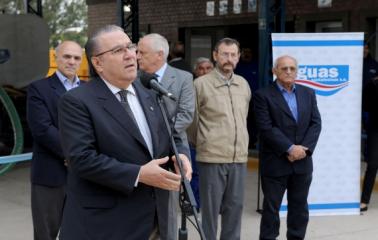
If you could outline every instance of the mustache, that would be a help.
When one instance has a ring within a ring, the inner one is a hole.
[[[236,65],[231,62],[227,62],[222,65],[223,67],[227,65],[231,65],[232,67],[236,67],[234,66]]]

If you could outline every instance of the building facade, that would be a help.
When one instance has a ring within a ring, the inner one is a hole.
[[[191,63],[198,56],[210,57],[212,48],[217,40],[226,36],[238,39],[243,47],[251,48],[254,54],[258,53],[258,9],[260,1],[256,0],[215,0],[211,1],[201,0],[139,0],[139,23],[140,35],[153,32],[161,33],[171,42],[179,40],[184,42],[186,47],[186,60]],[[366,32],[366,39],[370,40],[373,56],[376,51],[378,24],[378,0],[329,0],[325,1],[317,0],[308,0],[304,1],[294,0],[286,0],[286,32]],[[117,24],[117,0],[87,0],[88,10],[89,32],[98,27],[105,24]]]

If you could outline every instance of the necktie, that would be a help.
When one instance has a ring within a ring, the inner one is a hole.
[[[127,99],[127,94],[130,93],[126,90],[122,90],[118,92],[120,96],[121,100],[121,104],[124,108],[128,114],[132,119],[136,126],[138,127],[138,125],[133,113],[131,109]]]
[[[140,136],[144,141],[151,155],[152,156],[153,156],[153,152],[152,141],[150,131],[149,131],[147,122],[140,116],[142,118],[138,124],[130,106],[128,101],[127,94],[132,94],[130,91],[126,90],[122,90],[118,92],[118,93],[121,99],[121,104],[134,123],[137,129]],[[137,103],[136,102],[135,108],[137,109],[139,108]],[[141,108],[139,111],[142,110]]]

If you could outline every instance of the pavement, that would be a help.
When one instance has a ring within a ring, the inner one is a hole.
[[[31,240],[33,235],[30,205],[30,190],[29,173],[30,163],[19,163],[9,172],[0,177],[0,240]],[[317,216],[310,217],[306,238],[312,240],[353,240],[378,239],[378,192],[374,192],[367,212],[361,215],[345,216],[327,216],[323,217]],[[242,226],[242,240],[258,240],[260,216],[256,211],[257,205],[257,171],[253,168],[249,168],[247,179],[245,201]],[[200,239],[193,226],[188,222],[188,240],[198,240]],[[285,218],[281,218],[280,240],[286,239],[285,235],[286,229],[285,222]]]

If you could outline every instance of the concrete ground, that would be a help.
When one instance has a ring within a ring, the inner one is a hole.
[[[9,172],[0,177],[0,240],[32,240],[32,226],[30,206],[29,163],[21,163]],[[356,216],[340,216],[310,217],[310,221],[307,234],[306,239],[321,240],[353,240],[378,239],[378,193],[374,192],[368,211],[362,215]],[[245,206],[243,217],[242,230],[242,239],[247,240],[258,240],[260,215],[256,213],[257,199],[257,173],[254,169],[248,171],[248,177],[246,189]],[[200,239],[192,226],[189,226],[189,240],[195,240]],[[281,219],[281,234],[279,239],[285,239],[285,219]]]

